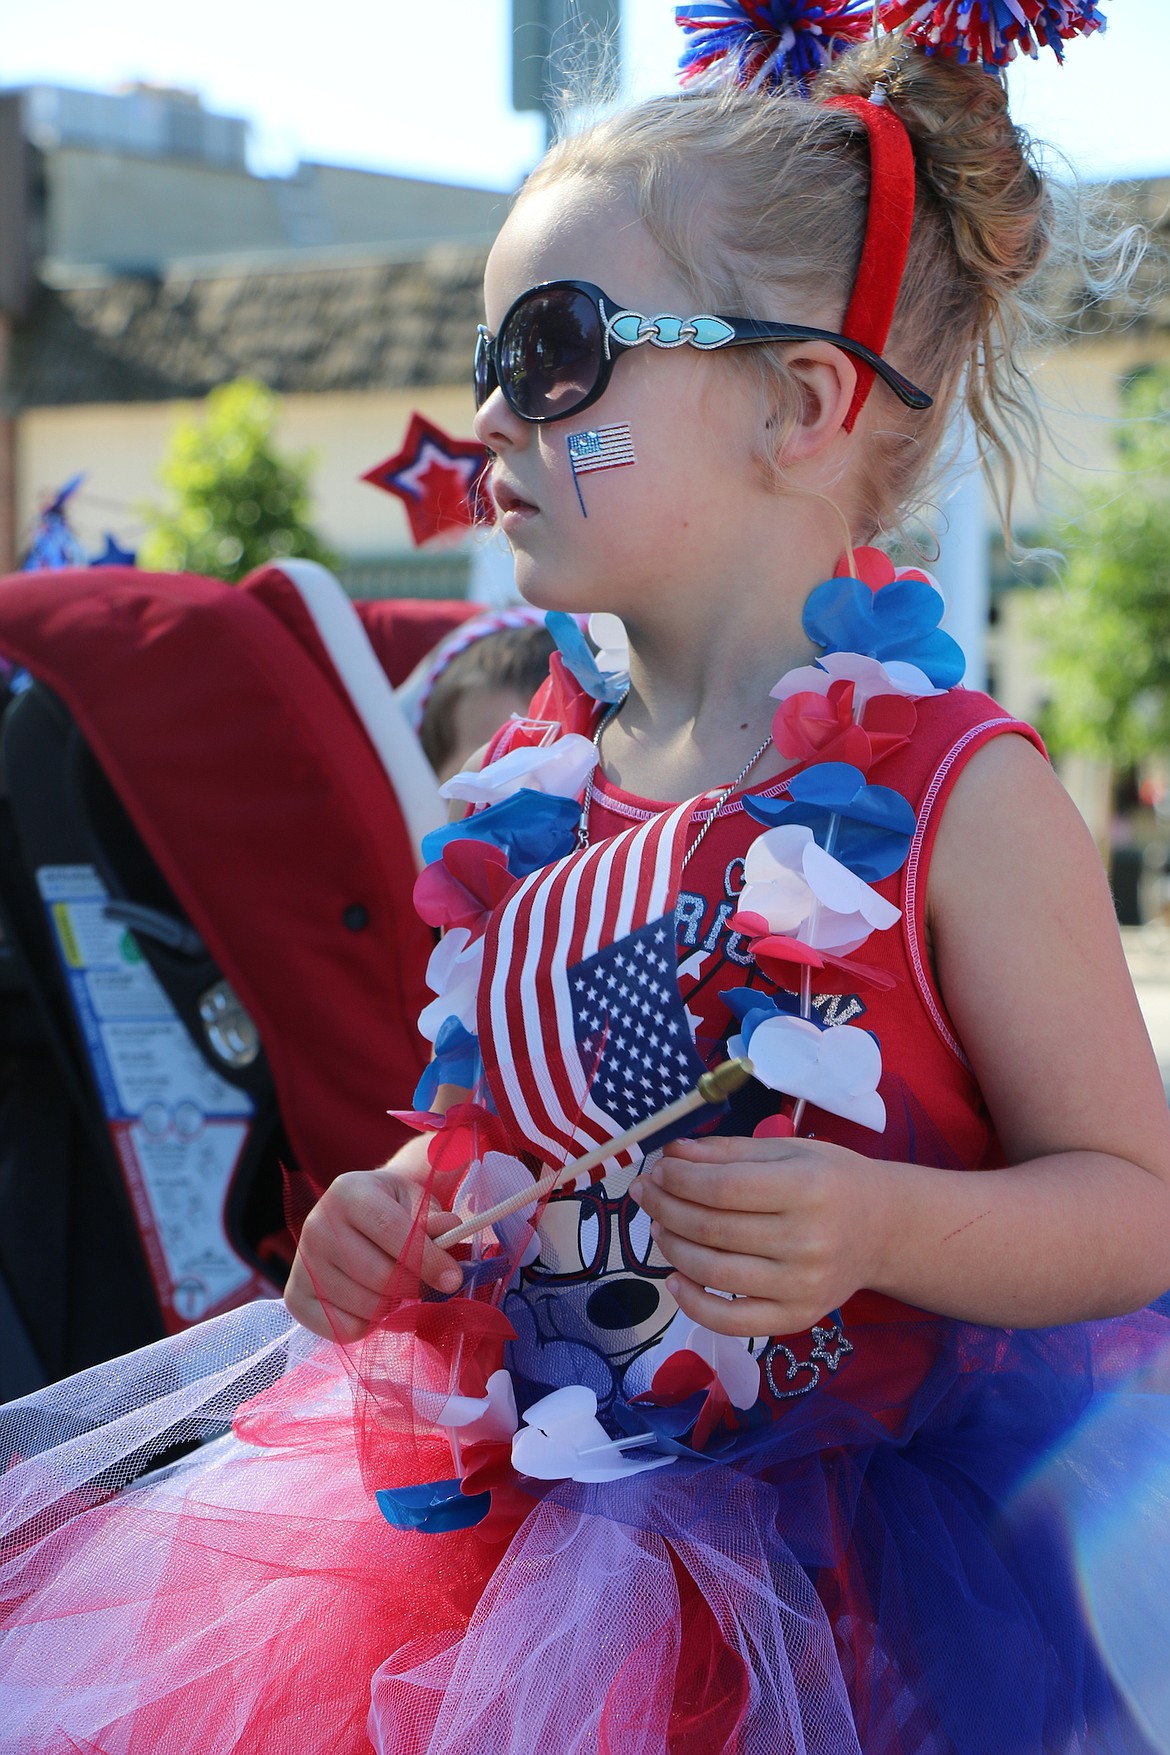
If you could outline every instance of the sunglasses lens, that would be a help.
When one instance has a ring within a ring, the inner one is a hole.
[[[496,387],[498,382],[492,357],[491,343],[481,326],[477,337],[474,358],[474,389],[475,405],[477,409],[481,408]]]
[[[541,420],[569,415],[590,393],[598,382],[602,361],[602,334],[598,311],[588,296],[569,287],[535,292],[510,315],[497,345],[498,370],[509,401],[522,418]]]

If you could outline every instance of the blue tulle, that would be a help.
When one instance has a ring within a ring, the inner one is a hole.
[[[904,1750],[946,1750],[949,1755],[1151,1755],[1148,1743],[1085,1620],[1076,1556],[1085,1500],[1094,1503],[1093,1483],[1136,1463],[1146,1426],[1134,1412],[1132,1370],[1140,1361],[1170,1355],[1170,1323],[1153,1311],[1114,1322],[1039,1331],[994,1331],[926,1317],[920,1323],[850,1326],[853,1356],[775,1421],[746,1422],[732,1440],[725,1432],[703,1458],[685,1456],[685,1433],[698,1405],[653,1411],[616,1400],[607,1419],[615,1431],[637,1431],[652,1423],[679,1460],[670,1468],[603,1491],[562,1484],[550,1489],[559,1504],[661,1533],[699,1555],[739,1553],[748,1507],[763,1542],[797,1561],[816,1588],[829,1617],[864,1755],[903,1755]],[[895,1356],[910,1333],[936,1357],[908,1406],[858,1394],[853,1372],[872,1367],[875,1349]],[[1096,1445],[1074,1501],[1049,1480],[1053,1466],[1089,1422]],[[1161,1650],[1170,1624],[1170,1602],[1148,1634]],[[1118,1457],[1100,1434],[1117,1430],[1129,1453]]]

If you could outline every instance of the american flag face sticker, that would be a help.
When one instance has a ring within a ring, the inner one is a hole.
[[[629,423],[619,423],[610,426],[573,433],[567,436],[568,455],[583,515],[587,516],[579,480],[580,476],[600,470],[633,465],[636,460]]]

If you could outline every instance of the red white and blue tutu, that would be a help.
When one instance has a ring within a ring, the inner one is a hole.
[[[1054,1331],[1011,1334],[928,1321],[935,1362],[908,1408],[863,1407],[826,1385],[723,1458],[690,1460],[614,1483],[556,1483],[483,1527],[430,1535],[392,1528],[377,1511],[372,1490],[449,1473],[449,1455],[381,1424],[365,1375],[383,1381],[391,1363],[384,1334],[350,1352],[307,1336],[273,1303],[235,1312],[5,1410],[3,1442],[16,1459],[2,1482],[4,1639],[0,1649],[0,1747],[10,1755],[186,1755],[375,1750],[396,1755],[528,1755],[532,1749],[674,1755],[950,1751],[1144,1751],[1148,1748],[1087,1625],[1078,1586],[1077,1545],[1119,1479],[1140,1485],[1150,1420],[1149,1360],[1170,1350],[1170,1325],[1156,1314]],[[1125,1639],[1109,1656],[1142,1702],[1159,1672]],[[201,1449],[139,1476],[145,1458],[200,1437]],[[896,1350],[906,1336],[889,1325],[881,1335],[855,1330],[855,1346]],[[1170,1537],[1155,1527],[1142,1558],[1155,1569]],[[410,1373],[410,1342],[396,1335],[398,1370]],[[1075,1449],[1092,1432],[1090,1468]]]

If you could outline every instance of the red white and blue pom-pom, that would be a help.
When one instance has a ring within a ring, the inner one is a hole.
[[[965,63],[980,63],[990,71],[1006,65],[1021,53],[1035,58],[1042,47],[1051,48],[1062,61],[1064,41],[1104,29],[1107,23],[1095,0],[887,0],[881,11],[881,23],[887,31],[905,24],[907,35],[919,44],[927,55],[938,55]]]
[[[808,84],[822,68],[868,32],[873,13],[869,0],[712,0],[676,6],[676,21],[688,39],[680,60],[680,78],[684,83],[707,76],[732,79],[736,84],[752,89],[781,86],[807,93]]]

